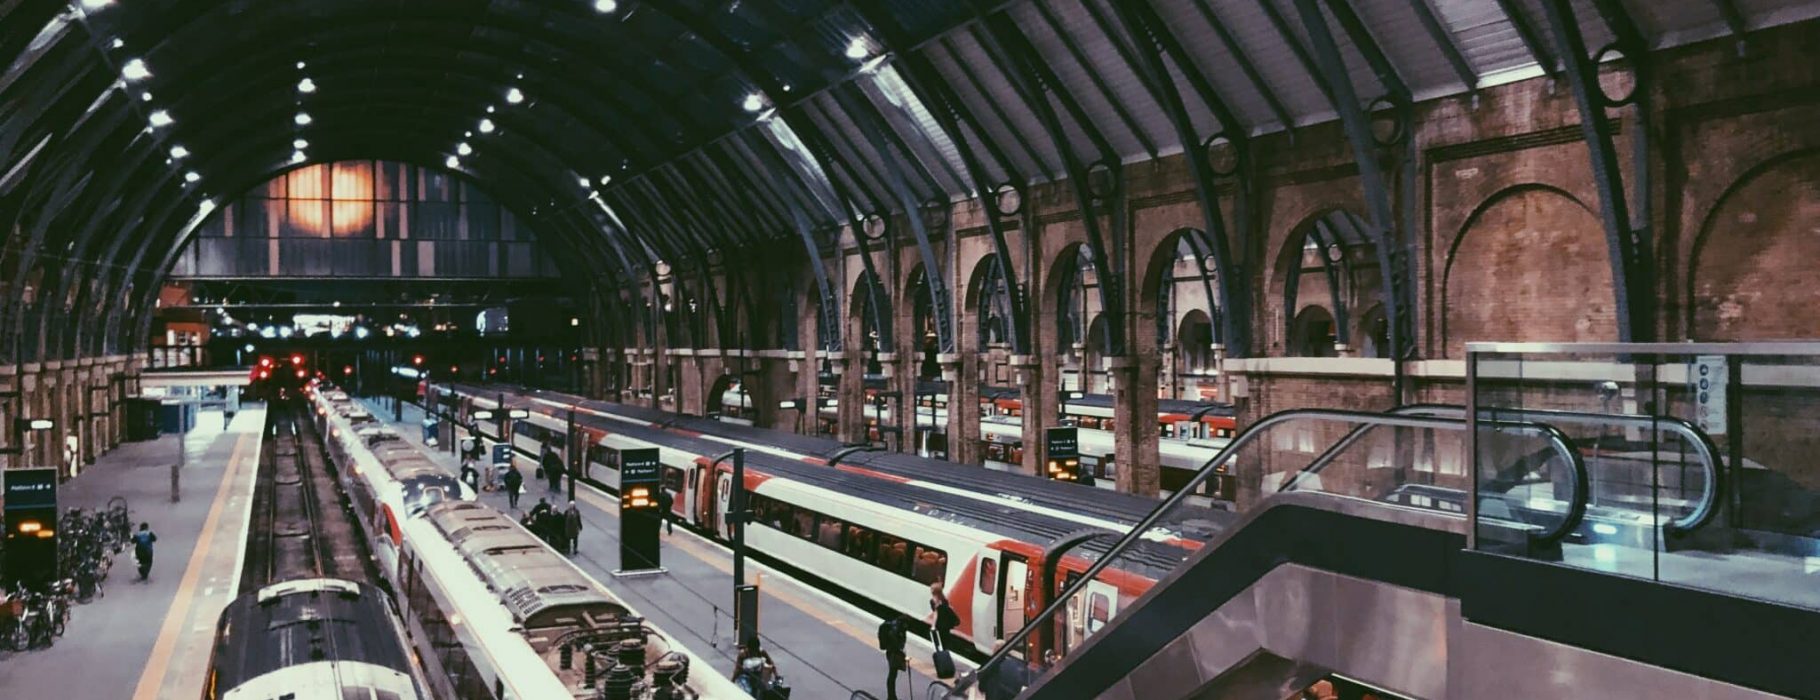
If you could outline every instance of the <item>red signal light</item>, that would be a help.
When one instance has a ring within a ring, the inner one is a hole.
[[[272,364],[272,359],[269,357],[261,357],[259,362],[261,367],[270,367]]]
[[[414,355],[412,361],[414,365],[421,365],[425,363],[425,358],[422,354]]]
[[[271,373],[267,370],[261,370],[259,373],[259,379],[268,379]]]
[[[293,354],[290,358],[292,365],[303,365],[303,357],[299,354]]]
[[[305,370],[299,369],[295,372],[296,378],[300,380],[305,378],[306,374]]]
[[[355,369],[351,365],[346,365],[343,370],[344,375],[351,375]]]

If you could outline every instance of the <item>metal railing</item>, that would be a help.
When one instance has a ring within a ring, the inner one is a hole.
[[[1004,662],[1013,651],[1020,648],[1039,626],[1046,625],[1123,553],[1140,540],[1167,514],[1172,512],[1214,475],[1217,468],[1232,460],[1241,450],[1259,439],[1271,427],[1293,421],[1309,419],[1346,424],[1465,431],[1469,426],[1459,419],[1328,409],[1297,409],[1275,413],[1249,426],[1202,466],[1189,480],[1126,532],[1077,578],[1053,598],[1052,602],[1008,638],[975,671],[958,680],[954,690],[964,691],[976,682],[981,672]],[[1583,460],[1560,431],[1549,426],[1533,424],[1514,424],[1531,428],[1543,433],[1564,452],[1563,456],[1573,473],[1574,492],[1570,500],[1567,514],[1557,531],[1563,534],[1577,526],[1586,506],[1588,478]]]

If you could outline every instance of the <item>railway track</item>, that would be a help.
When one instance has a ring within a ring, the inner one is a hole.
[[[253,505],[253,526],[246,543],[247,555],[239,584],[242,593],[274,583],[295,579],[325,577],[374,583],[364,542],[346,511],[333,468],[324,456],[312,422],[302,417],[308,414],[288,403],[277,403],[267,415],[268,448],[262,452]]]

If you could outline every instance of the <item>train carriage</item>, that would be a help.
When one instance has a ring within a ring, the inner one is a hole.
[[[358,698],[365,700],[416,700],[430,698],[410,661],[396,613],[382,591],[372,586],[339,579],[320,578],[283,581],[237,597],[221,611],[202,700],[266,700],[279,697]]]

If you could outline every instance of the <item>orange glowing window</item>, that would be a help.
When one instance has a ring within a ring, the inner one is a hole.
[[[316,164],[297,169],[287,174],[288,198],[285,204],[287,217],[292,228],[301,232],[326,236],[331,234],[352,235],[364,232],[373,224],[375,187],[372,161],[347,161],[330,164]]]

